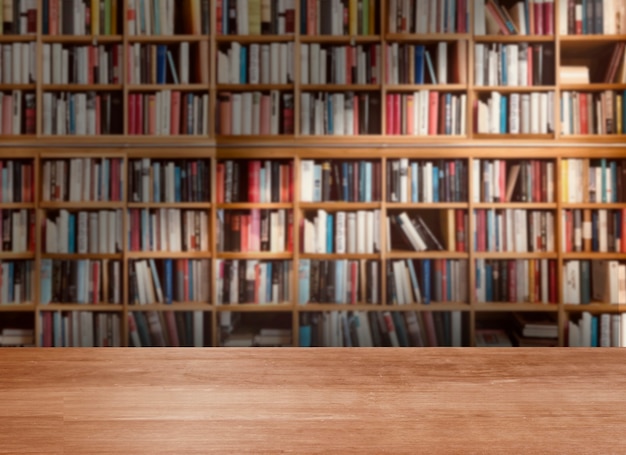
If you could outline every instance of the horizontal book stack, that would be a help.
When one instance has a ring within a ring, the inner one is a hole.
[[[563,210],[561,223],[562,229],[562,252],[577,252],[626,253],[626,209],[610,210],[572,209],[574,210]]]
[[[372,35],[378,33],[380,14],[382,10],[378,2],[371,0],[348,1],[344,0],[298,0],[300,4],[300,27],[302,35]]]
[[[626,160],[620,159],[611,160],[603,159],[570,159],[561,160],[562,201],[568,203],[579,203],[583,202],[600,203],[615,203],[626,202],[626,187],[623,180],[626,175]]]
[[[519,253],[536,252],[555,252],[555,229],[556,223],[554,213],[549,211],[527,210],[523,209],[485,210],[474,210],[474,244],[476,252],[515,252]]]
[[[474,34],[479,35],[553,35],[555,27],[555,0],[529,0],[507,3],[510,7],[506,6],[499,1],[493,0],[478,0],[474,6]]]
[[[624,34],[626,31],[626,6],[619,0],[597,0],[585,1],[579,0],[573,1],[559,0],[559,30],[561,35],[583,35],[602,34],[607,35]]]
[[[555,202],[555,191],[556,179],[554,162],[543,160],[488,160],[474,159],[472,163],[473,169],[472,193],[475,202]]]
[[[461,346],[463,341],[462,316],[459,311],[445,312],[414,312],[410,311],[396,312],[391,311],[377,312],[356,311],[350,312],[329,311],[320,313],[302,313],[299,330],[300,346],[331,347],[418,347]]]
[[[230,334],[221,342],[221,346],[226,347],[287,347],[293,345],[292,329],[264,328],[257,329],[246,329],[238,330]]]
[[[143,312],[131,310],[128,314],[128,326],[129,346],[138,347],[161,347],[165,346],[178,347],[202,347],[207,345],[205,329],[209,324],[206,320],[206,314],[200,311],[173,311],[159,312],[147,311]]]
[[[276,210],[262,209],[253,209],[249,210],[217,210],[217,247],[219,252],[293,252],[293,211],[281,209]]]
[[[533,259],[529,260],[513,259],[500,259],[496,260],[476,259],[476,300],[481,303],[488,302],[519,302],[558,303],[557,261],[550,259]]]
[[[363,210],[349,212],[341,211],[330,213],[318,208],[316,212],[307,213],[302,221],[301,232],[301,244],[303,253],[372,254],[380,251],[380,225],[381,217],[380,210],[367,211]]]
[[[341,136],[370,135],[381,134],[381,106],[380,95],[376,93],[346,91],[338,93],[334,92],[301,92],[300,133],[304,135],[328,135]]]
[[[216,0],[216,29],[218,35],[276,35],[293,34],[295,30],[295,2],[278,0],[252,0],[248,1],[234,0]]]
[[[209,215],[207,211],[195,210],[183,210],[176,208],[167,209],[130,209],[128,213],[129,224],[128,229],[128,247],[130,251],[168,251],[172,252],[191,251],[209,251]]]
[[[387,262],[387,302],[400,305],[407,304],[429,304],[433,302],[468,302],[467,286],[456,286],[456,283],[466,283],[468,279],[468,263],[464,260],[427,259],[417,260],[405,259],[407,260],[395,260]]]
[[[290,84],[294,83],[294,42],[285,43],[257,44],[243,45],[237,42],[233,42],[217,51],[217,84]]]
[[[584,310],[580,315],[576,314],[568,321],[568,346],[573,347],[626,347],[626,313],[617,314],[605,313],[596,314]]]
[[[210,275],[210,261],[206,259],[170,259],[156,260],[152,258],[148,259],[132,260],[129,264],[129,300],[133,305],[168,304],[175,302],[210,302],[211,284],[205,278]]]
[[[377,304],[381,301],[381,273],[380,262],[373,260],[332,260],[300,259],[298,273],[298,300],[301,305],[309,303],[321,303],[354,304],[360,303]]]
[[[246,303],[255,304],[278,304],[291,302],[293,295],[293,262],[289,261],[241,260],[223,260],[219,259],[216,263],[217,271],[217,305]]]
[[[435,203],[440,202],[462,202],[467,201],[467,163],[463,160],[411,160],[405,158],[394,160],[387,160],[387,192],[389,202]]]
[[[324,202],[331,201],[354,202],[366,202],[381,201],[381,161],[351,160],[301,160],[300,179],[301,184],[300,201],[305,202]]]
[[[45,347],[118,347],[122,345],[119,314],[88,311],[42,311],[40,315],[41,333],[40,346]]]
[[[277,90],[266,92],[261,91],[236,93],[226,92],[219,93],[216,111],[218,115],[216,122],[216,132],[221,135],[289,135],[294,133],[294,93],[281,92]]]
[[[475,56],[474,69],[475,75],[474,82],[475,86],[504,86],[513,87],[550,86],[555,84],[555,57],[553,45],[524,43],[514,44],[493,44],[489,45],[477,43],[474,50]]]
[[[564,302],[568,304],[586,304],[595,303],[622,304],[626,303],[626,264],[615,260],[569,260],[563,264],[563,290]]]
[[[118,260],[99,260],[89,259],[73,260],[41,259],[40,303],[44,305],[52,303],[93,304],[121,304],[123,299],[122,292],[122,263]]]
[[[74,158],[70,159],[53,159],[45,160],[43,164],[41,187],[43,201],[62,202],[72,202],[103,201],[110,202],[123,200],[124,191],[123,160],[118,158]]]
[[[494,91],[488,95],[475,101],[474,108],[474,114],[476,119],[475,132],[479,134],[548,134],[554,132],[554,92],[511,93],[505,94]]]
[[[294,176],[293,161],[282,162],[273,160],[225,160],[216,165],[216,183],[217,187],[216,198],[216,203],[236,203],[240,202],[263,203],[278,203],[291,202],[293,198],[293,182]]]
[[[62,209],[57,212],[49,210],[46,214],[45,223],[42,227],[42,237],[44,239],[43,252],[54,254],[114,254],[123,252],[123,228],[124,218],[122,209],[113,210],[85,211],[81,210],[77,212]]]
[[[42,0],[42,31],[44,35],[116,35],[122,33],[123,1],[119,0]],[[27,0],[20,0],[21,3],[27,3]]]
[[[29,329],[10,327],[4,327],[0,332],[0,347],[35,347],[36,345],[34,333],[34,329]]]
[[[35,267],[33,261],[23,260],[16,261],[2,260],[0,264],[0,304],[15,304],[34,303],[34,297]]]
[[[470,2],[466,0],[448,0],[444,1],[430,0],[393,0],[388,3],[388,32],[393,33],[415,33],[419,34],[438,33],[469,33],[469,24],[468,19],[470,12]]]

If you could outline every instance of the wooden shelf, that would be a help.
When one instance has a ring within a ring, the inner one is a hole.
[[[337,44],[378,44],[381,40],[379,35],[355,35],[351,36],[329,35],[300,35],[300,42],[303,43]]]
[[[293,203],[257,203],[241,202],[239,203],[220,203],[216,204],[218,209],[233,210],[239,210],[262,209],[293,209],[294,205]]]
[[[104,302],[98,303],[72,303],[69,302],[65,303],[58,303],[40,304],[38,305],[39,311],[79,311],[102,312],[123,312],[124,308],[121,304],[108,303]]]
[[[290,252],[216,252],[216,257],[220,259],[230,260],[235,259],[248,259],[271,260],[289,260],[293,259],[294,254]]]
[[[43,90],[48,92],[55,91],[80,92],[93,91],[120,91],[124,88],[122,84],[81,84],[74,83],[70,84],[45,84],[42,86]]]
[[[128,251],[126,255],[130,259],[210,259],[213,255],[208,251],[186,251],[180,252],[158,251]]]
[[[336,92],[338,91],[343,92],[354,91],[358,92],[367,91],[381,91],[381,85],[377,84],[337,84],[329,83],[327,84],[302,84],[300,87],[302,91],[310,92],[311,91],[332,92]]]
[[[378,253],[300,253],[300,259],[323,260],[379,260],[382,256]]]
[[[489,302],[483,303],[476,302],[473,306],[473,310],[480,312],[509,312],[513,311],[530,312],[558,312],[558,304],[550,303],[545,304],[540,302]]]
[[[400,93],[409,92],[413,92],[425,90],[434,91],[438,91],[459,92],[468,90],[468,84],[459,84],[455,83],[447,84],[388,84],[385,85],[385,89],[388,93],[392,93],[396,92]]]
[[[26,42],[35,42],[37,39],[37,35],[33,34],[19,35],[4,35],[0,34],[0,44],[7,43],[12,43],[17,42],[21,43]]]
[[[516,35],[473,35],[473,41],[477,43],[525,43],[523,42],[532,43],[554,43],[556,39],[554,35],[523,35],[520,34]]]
[[[299,312],[347,311],[362,311],[383,312],[388,311],[399,312],[410,311],[425,312],[448,311],[469,311],[469,304],[460,302],[432,302],[428,304],[417,303],[398,305],[385,305],[370,303],[343,304],[337,303],[319,303],[315,302],[297,306]]]
[[[298,205],[300,209],[307,210],[319,210],[333,211],[356,210],[373,210],[382,208],[382,202],[341,202],[327,201],[325,202],[300,202]]]
[[[130,35],[132,36],[128,36],[128,42],[132,44],[133,43],[157,43],[162,44],[173,43],[188,42],[192,43],[196,42],[209,41],[209,37],[206,35],[161,35],[139,36],[134,36]]]
[[[216,88],[219,91],[237,92],[244,91],[269,91],[276,90],[283,91],[294,90],[294,84],[218,84]]]
[[[290,42],[295,41],[295,35],[291,34],[284,35],[216,35],[216,41],[218,44],[235,42],[243,44],[270,43],[277,42]]]
[[[217,312],[283,312],[292,311],[293,307],[290,303],[284,302],[286,303],[267,303],[263,304],[249,303],[225,304],[218,305],[215,307]]]
[[[0,260],[35,260],[35,252],[25,252],[17,253],[6,251],[0,251]]]
[[[213,306],[207,302],[172,302],[172,304],[157,303],[140,305],[136,304],[132,304],[128,306],[128,311],[141,311],[139,312],[151,311],[213,311]]]
[[[426,251],[422,252],[408,251],[394,251],[386,253],[387,259],[435,259],[469,259],[469,253],[452,251]]]
[[[10,91],[15,90],[30,91],[34,91],[36,88],[36,84],[11,84],[1,83],[0,86],[0,91]]]
[[[560,91],[574,91],[585,92],[604,91],[611,90],[622,91],[626,90],[626,84],[620,83],[592,83],[588,84],[560,84]]]
[[[526,93],[555,91],[557,86],[474,86],[472,89],[478,93],[489,93],[493,92],[508,93]]]
[[[386,42],[437,42],[444,41],[448,42],[466,40],[470,40],[470,34],[458,33],[436,33],[422,34],[400,33],[389,33],[385,35]]]
[[[561,208],[566,209],[597,209],[595,210],[604,209],[626,209],[626,203],[588,203],[575,203],[561,202]]]
[[[481,202],[477,203],[472,203],[473,208],[478,209],[496,209],[500,210],[507,209],[523,209],[548,210],[553,210],[557,208],[557,203],[549,203],[545,202],[541,203],[525,202],[510,202],[492,203]]]
[[[208,91],[210,87],[208,84],[139,84],[129,84],[125,87],[127,87],[129,91],[136,92],[148,92],[168,90],[173,91]]]
[[[613,252],[563,252],[562,254],[563,260],[624,260],[626,257],[625,253]]]
[[[557,253],[555,252],[520,253],[512,252],[474,252],[473,254],[474,258],[479,259],[499,259],[503,260],[514,259],[557,259]]]
[[[158,203],[154,202],[149,203],[137,202],[129,202],[126,206],[130,209],[163,209],[174,208],[184,210],[190,210],[195,209],[199,210],[204,209],[210,209],[212,206],[212,204],[207,202],[184,202],[166,203],[162,202]]]
[[[123,43],[123,35],[42,35],[41,39],[43,43],[79,44],[86,44],[90,45]]]
[[[81,254],[77,253],[50,253],[42,252],[41,256],[42,259],[63,260],[84,260],[88,259],[95,260],[123,260],[123,253],[102,254],[104,253],[85,253]]]
[[[62,209],[75,211],[84,210],[92,210],[115,209],[120,209],[125,207],[124,202],[114,202],[92,201],[86,201],[82,202],[40,202],[40,208],[52,210],[58,210]]]
[[[410,202],[386,202],[385,205],[388,210],[408,210],[431,209],[468,209],[468,203],[450,202],[416,203]]]
[[[578,313],[586,311],[594,313],[620,313],[626,311],[626,306],[623,304],[599,303],[581,304],[572,304],[564,303],[564,311],[572,313]]]
[[[30,313],[35,311],[36,305],[31,303],[22,303],[16,304],[12,303],[8,304],[3,302],[0,306],[0,313],[7,312],[5,313],[12,312],[22,312],[26,313],[26,312]]]
[[[626,41],[626,34],[619,35],[560,35],[558,38],[562,44],[567,43],[574,43],[597,42],[603,42],[610,43],[615,42]]]

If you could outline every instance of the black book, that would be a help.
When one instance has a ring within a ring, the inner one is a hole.
[[[233,161],[232,172],[233,173],[232,178],[232,191],[231,202],[241,202],[240,187],[240,161]]]
[[[278,162],[271,162],[271,202],[280,202],[280,192],[281,188],[280,175],[280,168],[281,164]]]
[[[231,303],[230,296],[230,285],[232,274],[231,276],[231,271],[232,261],[228,260],[223,263],[224,270],[223,268],[223,277],[222,302],[226,304]]]
[[[238,34],[237,27],[237,1],[228,1],[228,28],[229,34],[234,35]]]
[[[201,30],[202,34],[208,35],[210,32],[210,0],[201,0]]]
[[[231,251],[237,252],[241,251],[241,220],[242,214],[237,212],[232,214],[231,221]]]
[[[417,215],[416,217],[410,219],[413,225],[419,234],[427,245],[429,250],[444,250],[443,246],[424,221],[421,216]]]
[[[393,267],[391,262],[387,262],[387,268],[386,272],[387,278],[387,306],[397,302],[397,296],[394,277]]]
[[[340,167],[340,163],[337,161],[332,161],[332,169],[333,173],[332,180],[330,195],[332,201],[342,201],[342,193],[341,189],[342,187],[342,183]]]
[[[261,223],[261,251],[270,251],[270,225],[269,227],[270,220],[269,211],[264,209],[260,211]]]
[[[500,281],[500,301],[503,302],[509,301],[509,297],[508,274],[508,261],[498,261],[498,265],[500,269],[500,273],[499,277]]]
[[[255,301],[255,278],[253,275],[252,279],[248,279],[244,271],[245,287],[245,302],[251,303]],[[247,264],[246,267],[247,269]]]
[[[383,312],[379,311],[375,312],[378,323],[377,325],[380,331],[381,345],[383,347],[391,347],[391,340],[389,335],[389,331],[386,324]]]
[[[542,81],[541,79],[542,85],[555,85],[555,58],[554,49],[551,45],[542,47],[543,51],[543,68]]]
[[[376,314],[377,312],[367,312],[367,316],[369,320],[370,331],[372,339],[372,343],[374,347],[382,347],[382,342],[380,329],[377,318]]]
[[[500,276],[501,272],[500,270],[501,266],[500,265],[500,261],[493,261],[492,266],[492,279],[493,299],[496,303],[501,301],[501,291]]]
[[[327,268],[326,273],[327,271],[326,284],[327,282],[326,291],[326,297],[324,301],[327,303],[335,303],[335,285],[336,287],[335,279],[335,275],[336,261],[327,261]]]
[[[246,290],[247,292],[246,271],[246,260],[239,260],[236,261],[238,269],[238,303],[249,303],[255,300],[248,300]]]
[[[320,289],[321,289],[320,284],[320,261],[316,260],[311,260],[310,277],[310,303],[319,303]]]
[[[322,201],[331,201],[331,185],[332,181],[331,174],[331,165],[330,161],[324,161],[322,164],[322,183],[321,187],[322,193]]]

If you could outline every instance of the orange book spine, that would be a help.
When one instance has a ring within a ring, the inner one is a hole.
[[[429,92],[429,135],[437,135],[438,129],[438,117],[439,101],[439,97],[437,92]]]
[[[172,91],[171,96],[171,106],[170,129],[170,135],[176,135],[180,134],[180,123],[181,101],[181,92],[177,91]]]

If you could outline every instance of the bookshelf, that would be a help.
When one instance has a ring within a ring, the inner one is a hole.
[[[306,2],[285,2],[285,24],[281,14],[261,30],[217,27],[223,1],[196,2],[200,10],[177,10],[174,20],[148,26],[124,19],[141,13],[137,1],[112,1],[107,23],[84,34],[52,33],[43,16],[51,0],[36,0],[23,33],[0,34],[0,46],[31,51],[30,76],[0,81],[0,94],[22,97],[22,112],[1,123],[1,162],[21,161],[32,166],[30,202],[2,200],[0,208],[11,213],[23,211],[35,227],[26,251],[1,251],[2,261],[31,264],[32,295],[21,304],[0,304],[0,325],[33,328],[37,345],[63,342],[62,335],[47,332],[64,324],[58,312],[80,319],[99,328],[97,334],[106,343],[132,344],[129,314],[143,320],[148,334],[151,324],[161,324],[168,339],[170,330],[183,332],[178,344],[220,345],[232,320],[239,319],[252,326],[268,324],[271,336],[288,344],[300,345],[299,322],[329,316],[337,328],[349,310],[373,324],[415,323],[409,315],[446,314],[432,324],[449,324],[452,317],[462,328],[461,344],[472,345],[478,329],[491,326],[493,316],[507,316],[515,312],[548,313],[557,319],[559,345],[567,345],[571,321],[583,313],[624,315],[624,306],[601,298],[579,305],[567,301],[563,286],[571,263],[615,262],[623,266],[625,249],[574,248],[563,243],[584,227],[566,226],[567,218],[589,221],[602,211],[610,215],[623,234],[626,199],[565,198],[568,181],[590,186],[587,177],[563,173],[564,166],[580,161],[582,171],[612,163],[624,169],[626,127],[618,127],[618,96],[625,108],[626,80],[605,81],[596,69],[599,54],[608,60],[626,38],[626,28],[615,27],[614,34],[565,34],[558,23],[564,2],[553,1],[554,34],[477,34],[474,17],[479,6],[467,1],[467,20],[453,19],[454,27],[438,24],[417,34],[412,19],[404,25],[388,18],[391,1],[376,3],[381,10],[343,24],[316,25],[304,22]],[[119,160],[116,199],[50,200],[43,186],[46,163],[76,160]],[[71,300],[41,304],[43,265],[57,261],[107,265],[120,286],[98,296],[117,303],[86,304]],[[149,190],[153,197],[154,163],[204,163],[201,197],[194,199],[134,199],[130,179],[133,165],[148,160]],[[73,220],[102,212],[111,213],[112,251],[50,252],[46,246],[47,225],[66,216]],[[373,192],[366,196],[358,178],[352,195],[347,188],[317,199],[302,197],[304,164],[341,163],[371,163]],[[478,78],[478,47],[485,51],[548,49],[542,74],[533,75],[533,84],[511,86],[511,80]],[[523,297],[474,293],[487,264],[509,264],[534,271],[548,268],[552,288]],[[151,277],[151,260],[161,281],[167,267],[191,267],[196,288],[173,299],[173,303],[134,304],[133,276],[140,261]],[[514,166],[536,162],[540,178],[539,195],[505,200],[485,197],[477,163],[506,162],[503,190]],[[413,196],[409,178],[405,200],[392,195],[393,165],[404,160],[417,166],[453,163],[466,174],[440,180],[447,187],[453,182],[456,194],[425,197],[426,185]],[[475,231],[487,227],[490,215],[495,219],[526,220],[553,246],[510,248],[480,244]],[[243,219],[249,239],[256,238],[250,218],[265,216],[283,224],[274,226],[283,248],[261,247],[246,251],[220,244],[225,217]],[[389,219],[405,213],[412,218],[424,216],[443,249],[388,248]],[[603,109],[609,91],[613,100],[613,128],[582,129],[560,121],[565,113],[575,114],[560,100],[589,93],[589,101],[604,96],[598,107]],[[135,227],[150,225],[160,240],[170,212],[194,224],[193,235],[202,234],[202,248],[144,247]],[[334,230],[338,221],[376,227],[354,236],[355,248],[320,248],[303,248],[312,237],[299,227],[330,218]],[[414,268],[421,294],[427,262],[463,290],[441,289],[429,304],[418,303],[414,288],[400,297],[389,292],[396,273]],[[227,163],[238,163],[240,187],[248,190],[251,162],[259,162],[255,179],[266,166],[265,183],[279,176],[280,186],[253,200],[243,193],[236,199],[226,199],[227,177],[220,174]],[[330,298],[318,295],[299,304],[304,287],[299,271],[306,265],[330,269],[349,283]],[[266,295],[231,289],[224,295],[233,266],[242,274],[279,274]],[[107,63],[94,74],[65,74],[52,55],[65,52],[77,63],[93,53]],[[533,108],[518,119],[516,127],[489,112],[489,105],[513,98]],[[559,68],[564,65],[590,67],[590,83],[564,83]],[[341,128],[329,127],[328,117],[345,119]],[[55,112],[67,122],[50,122],[46,112]],[[354,69],[336,64],[354,55]],[[457,234],[462,223],[463,248],[458,248]],[[232,64],[245,58],[247,72]],[[606,178],[622,186],[624,175]],[[357,248],[362,237],[367,239],[367,249]],[[432,60],[432,72],[423,57],[426,52]],[[251,69],[253,54],[260,67]],[[524,118],[544,120],[539,126]]]

